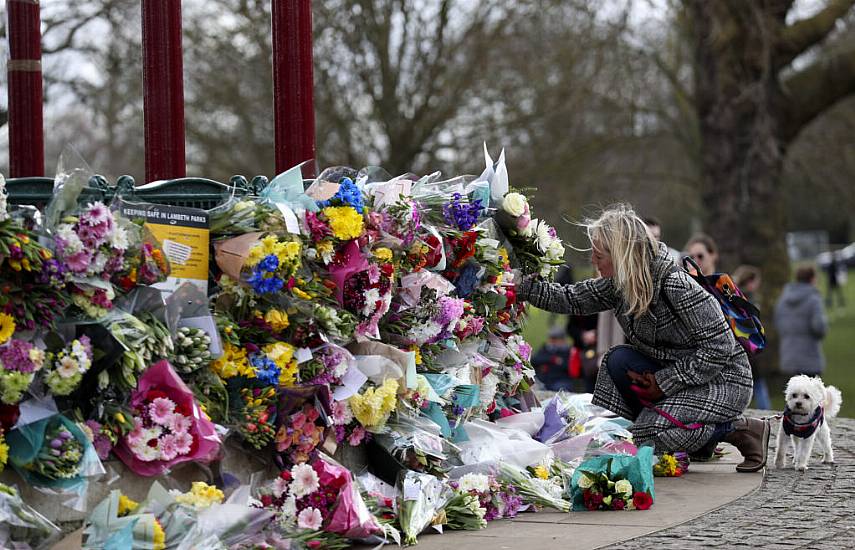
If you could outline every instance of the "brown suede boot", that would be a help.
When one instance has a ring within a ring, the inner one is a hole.
[[[724,441],[733,445],[739,450],[745,460],[736,467],[737,472],[749,473],[759,471],[766,465],[768,445],[770,434],[770,426],[768,421],[754,418],[740,418],[734,422],[734,430],[724,437]]]

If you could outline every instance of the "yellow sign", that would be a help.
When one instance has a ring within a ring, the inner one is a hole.
[[[209,226],[208,213],[203,210],[197,209],[156,204],[142,204],[122,203],[121,208],[122,214],[131,219],[145,219],[145,226],[158,241],[170,262],[171,272],[167,280],[152,286],[160,289],[165,294],[171,294],[184,282],[191,282],[207,294],[207,287],[209,263]]]

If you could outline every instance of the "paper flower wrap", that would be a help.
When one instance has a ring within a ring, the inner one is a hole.
[[[584,461],[576,470],[572,478],[570,493],[574,511],[583,511],[587,509],[584,503],[584,490],[579,483],[584,471],[595,474],[604,473],[612,480],[625,479],[631,483],[634,494],[644,493],[655,501],[653,469],[653,448],[646,446],[639,448],[636,456],[617,454],[597,456]]]
[[[147,404],[146,400],[150,390],[164,393],[168,399],[175,403],[177,409],[189,411],[190,425],[187,431],[194,439],[189,453],[179,455],[172,459],[145,461],[136,456],[128,443],[127,436],[122,438],[114,450],[115,453],[129,469],[141,476],[154,476],[162,474],[175,465],[190,461],[207,463],[213,460],[219,452],[221,441],[212,422],[201,410],[195,400],[192,392],[177,375],[168,362],[164,360],[154,364],[141,376],[136,391],[131,395],[130,407],[138,411]]]

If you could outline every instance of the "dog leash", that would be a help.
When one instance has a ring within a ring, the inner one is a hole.
[[[639,400],[643,406],[654,411],[677,427],[688,430],[696,430],[704,427],[704,423],[696,422],[687,425],[669,413],[663,410],[658,408],[650,402],[639,397]]]

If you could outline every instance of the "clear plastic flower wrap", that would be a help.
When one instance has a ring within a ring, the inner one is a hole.
[[[450,467],[459,463],[458,453],[459,449],[441,434],[440,427],[433,422],[424,418],[414,417],[404,414],[399,414],[387,422],[388,430],[384,433],[375,434],[373,443],[391,457],[395,465],[387,465],[387,469],[395,468],[395,470],[406,469],[440,475],[444,475]],[[373,467],[382,468],[382,463],[391,461],[369,449],[369,455],[373,457]],[[391,480],[393,476],[385,470],[383,478]]]
[[[516,487],[518,493],[526,503],[541,506],[550,507],[562,512],[569,512],[572,504],[562,498],[563,486],[556,483],[549,479],[542,479],[532,476],[524,469],[506,462],[500,462],[497,471],[497,477],[502,481]]]
[[[453,490],[446,482],[432,475],[410,471],[406,471],[401,473],[397,483],[398,495],[398,518],[407,545],[417,544],[417,538],[420,533],[435,522],[441,523],[440,515],[446,505],[453,496]]]
[[[60,538],[63,531],[22,500],[16,487],[0,483],[0,548],[31,548],[37,550],[49,547]]]

